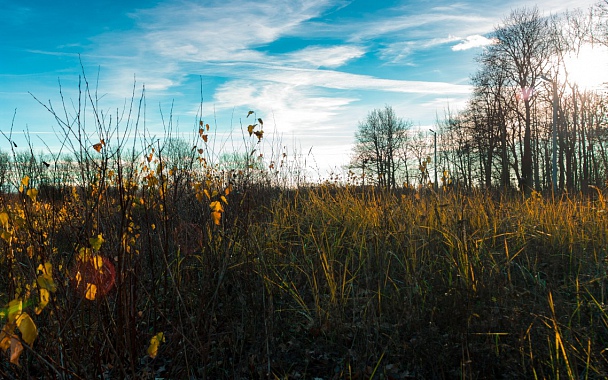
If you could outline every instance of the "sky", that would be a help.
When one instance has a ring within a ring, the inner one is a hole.
[[[246,118],[249,110],[264,121],[264,144],[305,159],[305,165],[321,177],[348,164],[358,124],[374,109],[390,105],[398,115],[422,130],[433,128],[438,116],[464,108],[470,93],[470,77],[476,69],[475,57],[480,54],[494,28],[514,9],[533,6],[529,1],[351,0],[221,0],[39,1],[0,0],[0,131],[7,135],[12,130],[12,138],[18,146],[26,146],[26,134],[34,151],[49,152],[59,148],[58,125],[53,116],[35,99],[62,111],[62,96],[70,115],[78,101],[78,82],[83,73],[99,99],[99,108],[109,115],[128,107],[134,89],[138,100],[145,85],[145,120],[149,135],[164,138],[169,114],[173,114],[172,133],[190,141],[197,131],[201,104],[204,123],[209,123],[219,151],[239,149],[242,133],[253,117]],[[593,0],[539,0],[536,4],[544,16],[593,5]],[[91,142],[99,141],[92,122],[86,126]],[[8,151],[11,143],[0,135],[0,150]]]

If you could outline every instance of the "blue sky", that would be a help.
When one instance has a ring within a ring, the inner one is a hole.
[[[197,129],[196,116],[200,106],[201,77],[203,85],[203,119],[212,126],[218,139],[228,142],[230,130],[240,131],[240,119],[246,125],[247,110],[264,119],[265,142],[278,141],[290,152],[311,153],[310,161],[319,175],[348,162],[357,125],[373,109],[391,105],[399,116],[412,121],[417,127],[432,128],[437,114],[442,115],[447,107],[458,109],[464,106],[470,90],[469,78],[476,68],[474,58],[488,41],[486,37],[514,8],[532,5],[527,1],[504,1],[296,0],[244,1],[240,0],[168,1],[0,1],[0,130],[8,134],[14,117],[13,134],[17,144],[24,146],[24,131],[28,131],[35,150],[44,151],[57,145],[53,130],[57,126],[50,114],[28,94],[60,107],[59,81],[67,103],[77,102],[78,80],[82,62],[89,82],[98,84],[101,108],[114,113],[130,99],[134,85],[138,94],[144,84],[146,88],[146,125],[154,135],[162,136],[161,108],[166,118],[172,106],[178,132],[187,138]],[[547,15],[592,5],[593,1],[541,0],[536,3],[540,11]],[[9,142],[0,137],[0,150],[9,150]]]

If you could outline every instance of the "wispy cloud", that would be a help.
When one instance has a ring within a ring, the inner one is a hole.
[[[383,47],[379,49],[381,59],[386,62],[393,64],[397,64],[416,65],[414,55],[422,50],[432,49],[438,46],[460,40],[459,38],[451,35],[446,36],[448,37],[438,37],[412,41],[399,41],[387,44]]]
[[[362,90],[385,91],[397,93],[442,94],[452,93],[457,94],[468,94],[471,90],[471,86],[440,82],[415,81],[378,78],[371,75],[354,74],[333,70],[320,70],[280,67],[257,67],[251,66],[248,73],[254,78],[297,86],[306,86],[345,90]]]
[[[129,96],[132,90],[133,77],[136,72],[138,83],[145,83],[147,91],[156,92],[178,91],[191,74],[231,78],[215,91],[213,101],[218,109],[247,105],[261,108],[277,113],[288,113],[296,119],[312,114],[314,108],[318,122],[325,123],[359,98],[322,93],[326,91],[373,91],[398,93],[445,94],[467,94],[471,89],[467,86],[438,82],[412,81],[382,78],[372,75],[348,73],[337,69],[366,55],[368,50],[365,44],[356,44],[346,41],[342,44],[305,46],[292,52],[269,51],[266,47],[281,38],[305,34],[304,28],[312,28],[311,22],[333,6],[329,0],[283,2],[278,0],[265,2],[217,1],[204,6],[194,3],[166,3],[154,8],[135,11],[131,15],[138,27],[126,33],[108,33],[94,38],[97,46],[90,60],[106,60],[105,71],[110,70],[107,86],[114,92]],[[433,37],[426,42],[427,47],[452,41],[454,37],[443,38]],[[392,30],[377,23],[367,25],[368,29],[379,28],[382,34]],[[395,44],[389,47],[396,51],[400,46]],[[411,25],[417,25],[420,21],[410,20]],[[402,19],[400,28],[409,23]],[[387,49],[382,54],[393,54]],[[344,39],[349,40],[348,33]]]
[[[486,37],[481,35],[472,35],[467,37],[459,43],[451,47],[453,51],[458,51],[467,50],[479,47],[490,45],[495,43],[495,40]]]
[[[305,63],[312,67],[321,68],[336,68],[342,66],[349,61],[360,57],[365,54],[365,50],[361,47],[348,45],[341,45],[339,46],[310,46],[293,53],[287,54],[287,61],[292,62],[296,65],[303,63]]]
[[[338,115],[343,114],[347,107],[359,99],[337,96],[321,89],[303,88],[284,83],[270,82],[253,82],[246,80],[234,80],[222,85],[217,89],[214,101],[218,110],[242,107],[248,107],[258,110],[260,114],[271,115],[276,125],[280,126],[281,132],[288,132],[301,131],[302,135],[314,131],[318,132],[329,127],[335,127],[335,119]]]
[[[141,38],[139,49],[143,51],[149,51],[160,56],[169,57],[178,60],[203,62],[208,61],[262,61],[265,55],[255,50],[286,35],[301,23],[317,16],[330,5],[330,0],[294,1],[277,1],[251,2],[223,0],[204,3],[167,3],[151,9],[140,10],[132,15],[138,22],[140,30],[134,37]]]
[[[163,3],[154,8],[137,10],[131,14],[137,26],[134,30],[107,33],[92,38],[96,47],[85,55],[90,64],[100,64],[111,79],[113,91],[128,94],[135,72],[139,82],[146,82],[148,89],[166,90],[181,85],[189,74],[200,73],[219,65],[231,63],[267,64],[272,61],[306,67],[336,67],[363,54],[361,48],[344,46],[308,48],[301,51],[281,56],[267,54],[259,49],[287,35],[298,25],[318,15],[331,4],[329,0],[296,1],[288,2],[280,1],[248,2],[231,0],[206,2],[202,4],[191,2],[171,2]],[[226,72],[227,77],[233,73]]]
[[[425,107],[429,109],[434,109],[445,110],[445,112],[456,112],[465,109],[468,104],[468,97],[460,96],[461,97],[439,98],[435,98],[427,102],[422,103],[421,106]],[[442,118],[443,114],[440,114],[438,116]]]

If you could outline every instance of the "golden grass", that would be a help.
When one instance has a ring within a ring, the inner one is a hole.
[[[20,367],[8,363],[12,350],[8,348],[0,373],[7,377],[64,376],[239,378],[277,378],[318,377],[359,378],[378,376],[397,378],[604,378],[607,374],[608,318],[605,287],[608,246],[608,218],[601,190],[591,197],[544,198],[537,194],[527,198],[484,193],[462,194],[450,192],[392,192],[326,184],[296,189],[281,189],[258,184],[236,185],[228,191],[204,177],[178,182],[163,173],[167,168],[148,173],[142,185],[119,180],[118,189],[99,179],[90,188],[63,188],[60,200],[33,196],[26,186],[19,194],[2,196],[2,293],[6,337],[22,340],[24,333],[8,322],[10,302],[23,301],[23,313],[29,313],[37,327],[37,339],[20,354]],[[101,261],[101,256],[116,266],[116,282],[109,294],[92,294],[75,285],[75,271],[80,260]],[[44,306],[40,297],[50,288],[48,275],[41,280],[40,263],[51,269],[55,288]],[[222,212],[219,224],[210,205],[221,200]]]

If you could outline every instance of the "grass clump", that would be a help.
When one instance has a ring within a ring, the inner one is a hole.
[[[301,327],[288,341],[301,340],[301,330],[308,332],[308,340],[297,357],[306,357],[304,350],[319,346],[329,367],[346,377],[371,369],[384,370],[385,375],[426,378],[558,378],[600,378],[605,375],[606,313],[604,303],[606,223],[603,205],[594,200],[498,199],[481,193],[462,195],[453,193],[420,195],[370,192],[361,194],[346,187],[335,189],[321,187],[298,194],[297,201],[280,199],[273,210],[276,223],[262,227],[272,249],[265,262],[273,272],[264,276],[280,293],[274,298],[283,300],[281,312],[296,317]],[[313,360],[303,360],[301,365],[304,369]]]

